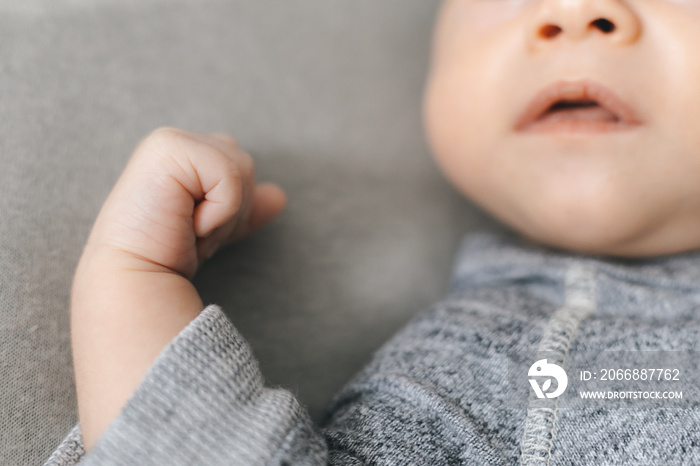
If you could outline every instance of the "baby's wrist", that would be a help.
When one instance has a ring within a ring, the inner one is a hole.
[[[86,447],[90,450],[94,443],[123,407],[157,357],[175,336],[191,322],[203,308],[203,303],[192,283],[181,275],[112,248],[88,245],[75,273],[71,295],[71,330],[80,423]]]

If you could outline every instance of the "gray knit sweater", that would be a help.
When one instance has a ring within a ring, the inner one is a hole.
[[[317,427],[289,390],[267,388],[249,345],[216,304],[208,306],[160,355],[134,394],[90,454],[85,456],[78,425],[72,430],[50,458],[46,465],[318,465],[414,465],[500,464],[552,465],[587,464],[700,464],[700,415],[697,359],[693,355],[700,343],[700,251],[645,259],[616,259],[571,253],[529,244],[516,236],[481,232],[465,236],[455,262],[448,296],[414,318],[376,353],[372,361],[329,402],[326,419]],[[537,398],[533,378],[544,394],[561,385],[561,378],[536,378],[533,363],[543,357],[567,371],[569,385],[558,398]],[[680,380],[647,380],[601,380],[625,373],[614,371],[602,376],[605,369],[679,369]],[[582,400],[580,391],[587,388],[627,390],[627,400]],[[683,390],[683,399],[652,402],[630,394],[650,391]],[[596,374],[597,381],[581,381],[584,369]],[[645,359],[653,355],[667,357],[662,360]]]

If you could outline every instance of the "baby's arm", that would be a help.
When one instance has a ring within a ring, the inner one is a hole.
[[[198,134],[170,128],[163,128],[154,132],[139,145],[96,219],[76,271],[71,294],[71,329],[80,425],[85,446],[88,452],[120,411],[158,355],[202,310],[203,304],[190,280],[203,260],[209,257],[221,246],[249,234],[270,220],[282,210],[286,202],[284,194],[277,186],[270,184],[255,185],[252,159],[229,136]]]

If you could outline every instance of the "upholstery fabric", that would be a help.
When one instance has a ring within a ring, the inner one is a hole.
[[[270,2],[255,0],[0,0],[0,385],[0,464],[36,464],[46,459],[77,421],[69,336],[69,302],[71,278],[94,218],[138,142],[158,126],[174,126],[194,131],[230,133],[255,158],[258,181],[276,181],[288,192],[287,211],[259,233],[221,252],[202,267],[194,281],[206,304],[219,303],[253,348],[269,383],[290,389],[318,420],[327,401],[400,326],[445,292],[452,259],[463,234],[476,227],[501,228],[448,185],[429,156],[421,124],[421,94],[428,67],[432,24],[438,3],[415,0],[302,0]]]

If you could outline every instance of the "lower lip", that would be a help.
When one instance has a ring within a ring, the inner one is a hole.
[[[624,122],[612,116],[605,110],[597,108],[591,108],[587,109],[579,109],[572,111],[566,111],[552,112],[522,128],[520,131],[530,133],[580,134],[578,133],[590,134],[628,131],[639,127],[639,124]]]
[[[637,128],[639,126],[617,121],[602,121],[591,120],[587,121],[568,121],[546,122],[535,122],[522,129],[522,132],[533,133],[556,133],[560,134],[577,133],[605,133],[627,131]]]

